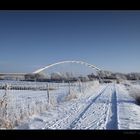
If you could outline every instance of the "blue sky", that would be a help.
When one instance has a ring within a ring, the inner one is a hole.
[[[0,11],[0,72],[31,72],[45,65],[63,60],[82,60],[95,65],[104,70],[108,70],[116,72],[140,72],[140,11]]]

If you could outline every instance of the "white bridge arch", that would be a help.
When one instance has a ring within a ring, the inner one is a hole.
[[[61,61],[56,63],[50,64],[48,65],[33,72],[35,74],[39,73],[45,70],[46,69],[47,69],[56,65],[62,64],[65,63],[77,63],[83,65],[84,65],[98,71],[101,71],[101,69],[97,67],[96,66],[83,61]]]

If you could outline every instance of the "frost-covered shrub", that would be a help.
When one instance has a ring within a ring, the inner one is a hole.
[[[8,94],[4,94],[4,96],[0,98],[0,128],[10,129],[13,128],[18,125],[23,121],[27,119],[31,116],[35,114],[38,114],[43,112],[47,110],[48,102],[47,98],[41,97],[42,98],[37,98],[32,100],[32,98],[22,99],[12,97],[10,91],[7,92],[9,92]]]
[[[136,100],[137,104],[139,104],[140,106],[140,91],[132,90],[129,91],[131,96]]]
[[[78,95],[76,94],[80,93],[74,90],[71,90],[70,94],[69,94],[65,97],[65,101],[70,101],[70,100],[78,98]]]
[[[137,104],[139,104],[140,106],[140,92],[138,93],[137,93],[130,91],[131,92],[130,95],[131,96],[136,100]]]
[[[134,86],[130,84],[126,84],[125,86],[128,91],[129,91],[129,95],[135,99],[138,105],[139,104],[140,106],[140,88]]]

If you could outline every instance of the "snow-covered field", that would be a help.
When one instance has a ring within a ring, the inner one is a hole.
[[[131,90],[128,90],[128,83],[116,84],[117,83],[100,84],[97,82],[90,82],[86,83],[74,83],[70,85],[65,83],[53,83],[54,90],[49,90],[49,97],[48,94],[48,90],[39,91],[29,90],[7,90],[7,99],[8,103],[6,107],[5,107],[1,108],[0,112],[1,118],[5,118],[0,122],[1,129],[7,128],[18,129],[116,129],[140,129],[140,106],[136,104],[135,99],[131,95]],[[140,88],[140,84],[129,83],[134,89],[136,85],[138,92]],[[0,99],[3,99],[5,90],[0,90]],[[12,122],[11,126],[2,124],[3,120],[4,121],[9,124],[11,122]],[[5,109],[6,108],[6,112],[5,113]],[[26,83],[23,84],[26,85]]]

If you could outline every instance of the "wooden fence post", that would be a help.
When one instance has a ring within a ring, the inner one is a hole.
[[[69,80],[69,93],[68,94],[72,93],[71,92],[71,85]]]
[[[82,92],[81,86],[81,82],[79,78],[78,82],[79,80],[79,92]]]
[[[48,103],[50,106],[50,98],[49,87],[49,83],[47,83],[47,93]]]

